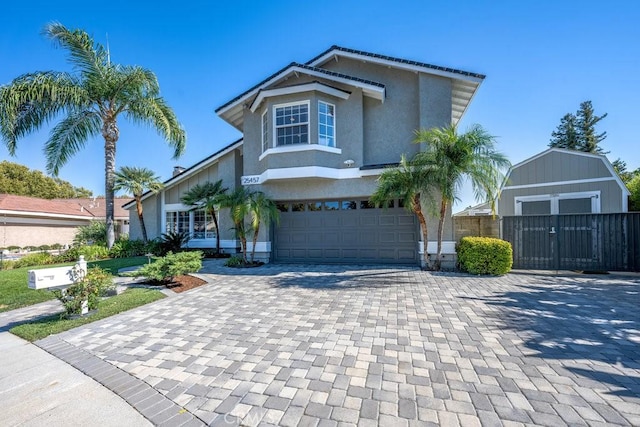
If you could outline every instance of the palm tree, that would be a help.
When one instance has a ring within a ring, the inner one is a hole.
[[[150,169],[141,167],[131,167],[125,166],[115,173],[114,184],[114,191],[124,190],[128,193],[133,195],[136,203],[136,208],[144,242],[148,242],[148,238],[143,216],[142,196],[144,192],[149,191],[156,193],[160,191],[164,186],[159,177]]]
[[[470,180],[477,200],[483,199],[492,202],[492,207],[495,202],[503,175],[502,171],[509,167],[510,163],[504,155],[496,151],[495,144],[495,138],[489,134],[479,125],[472,126],[470,130],[463,134],[458,134],[455,124],[445,127],[416,131],[415,142],[425,144],[425,150],[418,153],[413,159],[414,163],[418,168],[431,171],[429,173],[440,194],[440,205],[436,259],[434,265],[436,270],[440,270],[443,231],[447,208],[455,201],[466,178]]]
[[[198,184],[189,189],[182,197],[181,200],[185,205],[196,207],[200,209],[205,209],[206,215],[212,217],[216,235],[216,247],[217,253],[220,253],[220,239],[218,222],[216,212],[216,207],[220,204],[227,189],[222,186],[222,180],[219,180],[214,183],[208,182],[202,184]]]
[[[428,231],[427,222],[422,208],[421,199],[424,198],[431,202],[434,188],[429,170],[414,166],[412,162],[408,161],[405,156],[402,156],[399,166],[385,170],[378,179],[378,186],[371,198],[372,202],[378,205],[387,206],[390,201],[396,199],[404,200],[404,205],[407,210],[414,213],[417,217],[421,228],[424,245],[424,263],[426,268],[430,269],[431,265],[427,249],[428,243]]]
[[[159,85],[156,77],[150,70],[137,66],[123,66],[111,63],[109,53],[101,44],[97,43],[82,29],[70,30],[58,23],[52,23],[45,26],[44,33],[57,44],[69,52],[69,61],[77,73],[48,71],[25,74],[14,79],[10,84],[0,87],[0,135],[10,154],[15,155],[17,140],[63,114],[62,118],[51,130],[45,149],[47,159],[46,168],[49,173],[57,175],[61,167],[92,138],[102,135],[104,140],[105,164],[105,189],[107,233],[107,247],[111,247],[115,241],[114,226],[114,184],[116,144],[119,138],[118,117],[121,113],[135,124],[147,124],[159,132],[174,150],[174,158],[180,157],[185,148],[186,136],[173,111],[159,94]]]
[[[248,206],[249,206],[248,201],[251,196],[251,191],[246,189],[245,187],[238,187],[233,192],[224,194],[221,198],[221,206],[230,209],[230,215],[238,238],[240,239],[243,262],[247,264],[247,245],[245,219],[246,215],[249,213]]]
[[[251,217],[251,227],[253,231],[253,245],[251,253],[251,263],[254,263],[255,250],[256,246],[261,222],[263,221],[267,222],[272,221],[279,222],[279,212],[275,202],[267,197],[262,191],[257,191],[249,194],[248,201],[247,199],[249,213]]]

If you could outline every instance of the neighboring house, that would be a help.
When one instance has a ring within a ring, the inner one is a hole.
[[[0,247],[5,248],[12,246],[22,247],[60,244],[64,245],[72,243],[78,227],[88,225],[94,218],[92,214],[77,204],[70,203],[66,200],[51,200],[6,194],[0,194]]]
[[[129,233],[129,211],[123,208],[124,205],[134,200],[132,197],[114,197],[114,218],[116,234],[119,235]],[[93,215],[95,220],[106,221],[106,205],[104,197],[94,197],[92,198],[58,199],[55,200],[67,200],[70,202],[78,204],[88,211]]]
[[[627,212],[629,191],[616,173],[608,159],[603,155],[556,148],[551,148],[511,167],[506,178],[498,205],[499,216],[599,213],[612,213]]]
[[[473,216],[487,216],[492,215],[491,203],[486,202],[477,205],[468,207],[462,211],[453,214],[454,217]]]
[[[96,220],[104,220],[105,215],[104,206],[104,199],[44,199],[7,194],[0,194],[0,248],[6,248],[12,246],[20,247],[50,245],[56,244],[69,245],[73,243],[78,227],[87,225]],[[122,204],[131,200],[131,198],[116,199],[117,212],[119,210],[119,221],[121,225],[128,222],[128,212],[121,209]]]
[[[196,183],[221,179],[230,190],[242,184],[261,191],[278,203],[281,223],[273,228],[268,224],[261,230],[256,250],[261,259],[289,262],[419,263],[423,246],[415,216],[404,209],[398,200],[388,209],[375,208],[367,201],[377,186],[377,179],[386,166],[397,164],[403,154],[412,157],[421,147],[413,142],[415,129],[445,126],[460,121],[484,76],[479,74],[334,46],[306,63],[292,63],[215,110],[221,118],[243,133],[243,138],[168,180],[159,195],[148,193],[143,196],[145,225],[151,239],[168,230],[189,231],[193,236],[189,247],[215,247],[215,236],[205,212],[201,210],[191,211],[179,201],[183,193]],[[234,253],[238,246],[227,212],[220,213],[220,229],[223,249]],[[447,220],[444,235],[444,254],[454,254],[452,222]],[[124,207],[130,209],[132,238],[141,237],[133,202]],[[437,220],[429,219],[430,230],[437,230]],[[435,241],[429,241],[429,252],[435,252]]]

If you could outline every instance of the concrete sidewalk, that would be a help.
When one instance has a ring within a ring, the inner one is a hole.
[[[89,425],[114,426],[147,426],[151,425],[144,417],[121,398],[89,377],[64,362],[41,349],[7,332],[0,332],[0,408],[0,425],[7,426],[23,425],[28,426],[46,425],[51,426],[84,426]]]

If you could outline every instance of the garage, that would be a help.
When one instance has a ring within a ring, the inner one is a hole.
[[[418,240],[419,232],[415,215],[409,212],[397,200],[386,209],[373,206],[368,200],[326,200],[314,201],[279,202],[280,224],[274,228],[273,245],[273,257],[276,262],[313,263],[339,263],[410,264],[414,265],[418,263]]]

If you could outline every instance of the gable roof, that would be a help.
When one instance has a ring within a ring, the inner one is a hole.
[[[453,79],[452,94],[452,121],[457,123],[466,110],[479,85],[485,77],[484,75],[451,68],[436,66],[431,64],[361,51],[342,47],[335,45],[304,64],[293,62],[216,109],[215,112],[226,121],[241,131],[243,123],[242,110],[243,103],[263,89],[293,74],[299,73],[327,79],[336,82],[362,88],[364,94],[382,100],[385,96],[385,86],[381,83],[327,70],[320,66],[332,59],[340,56],[363,60],[395,68],[432,74]]]
[[[238,129],[242,131],[243,119],[242,104],[266,88],[295,74],[303,74],[325,79],[333,82],[345,84],[363,89],[363,94],[380,100],[384,100],[385,94],[385,86],[381,83],[344,74],[296,62],[292,63],[273,74],[251,88],[216,109],[216,113],[222,118]]]
[[[187,168],[179,174],[168,179],[163,182],[164,187],[163,190],[168,188],[200,171],[218,160],[219,158],[233,150],[241,147],[244,139],[240,138],[200,161]],[[121,207],[125,210],[128,210],[135,206],[135,200],[133,199]],[[148,191],[142,195],[142,200],[144,200],[155,193]]]
[[[465,71],[453,68],[444,67],[417,61],[410,60],[358,50],[333,45],[333,46],[307,62],[307,65],[317,66],[326,62],[336,56],[354,57],[359,59],[365,58],[379,60],[373,62],[387,62],[402,69],[402,65],[422,68],[431,70],[432,73],[449,77],[453,74],[483,80],[486,76],[482,74]]]
[[[97,218],[106,218],[106,202],[104,197],[96,197],[92,198],[61,199],[55,199],[53,200],[67,201],[78,204]],[[127,210],[123,208],[123,205],[135,200],[131,197],[114,197],[114,217],[117,219],[129,219],[129,214]]]
[[[508,184],[512,171],[536,160],[555,152],[559,153],[596,159],[601,160],[613,178],[626,196],[630,196],[630,192],[613,167],[611,163],[605,155],[574,150],[552,147],[520,162],[510,167],[503,182],[502,189],[509,188]]]
[[[0,194],[0,212],[5,213],[44,216],[90,219],[94,218],[94,214],[72,199],[58,200],[53,200],[9,194]]]

